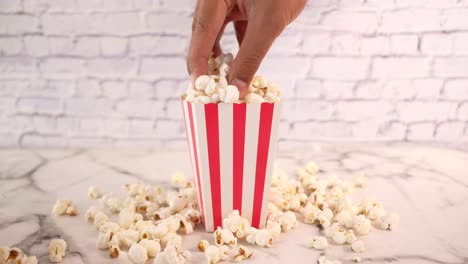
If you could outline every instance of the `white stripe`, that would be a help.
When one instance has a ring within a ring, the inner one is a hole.
[[[261,104],[247,104],[246,113],[245,142],[244,157],[244,161],[242,199],[242,215],[248,219],[251,224],[252,218],[252,213],[254,198],[255,181],[256,165],[259,127],[260,123],[260,114]]]
[[[209,168],[209,160],[207,146],[206,126],[205,117],[205,111],[204,104],[193,104],[194,109],[195,128],[194,128],[196,137],[198,154],[198,159],[201,182],[202,197],[204,204],[204,213],[205,227],[207,231],[213,231],[214,228],[213,217],[212,203],[211,196],[210,173]]]
[[[233,209],[233,108],[233,104],[218,104],[219,131],[220,163],[221,196],[222,214],[223,218],[227,217]]]
[[[195,186],[197,194],[197,199],[199,207],[201,207],[201,202],[199,198],[198,192],[199,192],[198,186],[197,173],[196,168],[195,157],[193,149],[192,134],[191,135],[190,117],[188,111],[188,106],[189,102],[184,101],[183,104],[183,108],[185,119],[187,134],[189,147],[190,157],[191,157],[192,171],[193,176],[192,176]],[[192,107],[192,116],[194,111]]]
[[[265,183],[262,201],[261,215],[260,222],[260,228],[264,227],[266,219],[266,212],[269,200],[269,197],[272,174],[276,157],[278,134],[277,136],[280,117],[281,107],[281,103],[275,103],[274,108],[272,123],[270,138],[268,155],[267,162]]]

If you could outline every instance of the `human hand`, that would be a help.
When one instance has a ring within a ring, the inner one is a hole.
[[[188,55],[187,66],[193,82],[198,76],[207,74],[208,70],[207,61],[213,52],[217,57],[221,52],[220,41],[227,23],[233,22],[238,42],[240,46],[239,51],[231,66],[228,76],[228,82],[238,87],[241,99],[245,96],[248,86],[273,42],[290,22],[294,20],[304,8],[307,0],[198,0],[193,20],[191,37]]]

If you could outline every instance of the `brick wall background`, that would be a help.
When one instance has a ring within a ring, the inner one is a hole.
[[[178,97],[187,87],[185,58],[195,0],[0,0],[0,146],[83,146],[108,145],[123,146],[186,147],[184,130]],[[281,146],[308,141],[359,141],[364,140],[407,141],[433,141],[460,144],[468,142],[468,0],[311,0],[302,15],[279,38],[261,67],[259,73],[281,85],[285,98],[281,126]],[[222,40],[225,51],[237,52],[236,43],[231,29]]]

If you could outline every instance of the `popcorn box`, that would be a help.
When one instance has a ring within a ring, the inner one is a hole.
[[[218,226],[222,226],[222,220],[234,210],[239,210],[240,214],[248,219],[253,227],[263,228],[266,221],[266,212],[269,199],[271,180],[276,154],[277,136],[281,107],[280,103],[242,104],[202,104],[182,101],[183,110],[192,164],[195,185],[203,221],[206,231],[213,232]]]

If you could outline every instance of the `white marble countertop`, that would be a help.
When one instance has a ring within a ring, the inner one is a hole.
[[[444,148],[404,144],[384,145],[361,145],[323,145],[318,149],[311,148],[307,151],[279,152],[278,162],[283,169],[291,169],[311,159],[317,162],[325,174],[332,173],[345,178],[356,172],[365,172],[369,179],[368,187],[363,193],[377,197],[387,208],[400,212],[401,222],[398,229],[391,232],[378,230],[365,237],[368,250],[359,255],[365,263],[468,263],[468,153]],[[84,220],[83,213],[94,201],[87,200],[86,191],[90,185],[100,186],[101,190],[124,194],[120,187],[126,183],[141,181],[149,183],[166,185],[172,172],[179,169],[190,175],[189,155],[184,152],[160,152],[139,150],[0,150],[0,245],[21,247],[28,255],[36,255],[41,263],[47,263],[47,246],[50,239],[60,237],[68,241],[69,251],[63,263],[118,263],[107,257],[107,252],[96,249],[95,242],[97,231]],[[295,230],[285,234],[269,249],[256,249],[253,258],[245,263],[316,263],[320,252],[304,247],[305,238],[319,233],[317,227],[301,223]],[[78,217],[53,217],[50,210],[57,198],[71,198],[81,213]],[[194,234],[184,238],[184,246],[193,252],[193,263],[202,263],[203,255],[196,251],[196,241],[202,238],[210,239],[211,235],[204,232],[199,228]],[[348,247],[331,245],[324,253],[332,259],[338,259],[345,263],[352,263],[351,259],[359,254],[352,253]]]

